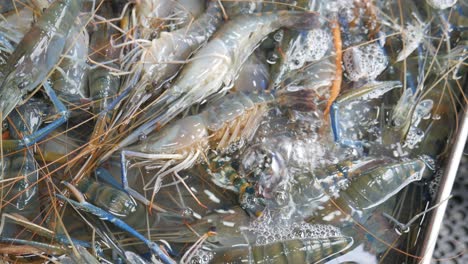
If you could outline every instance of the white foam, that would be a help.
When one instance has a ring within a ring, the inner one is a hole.
[[[412,52],[418,48],[424,37],[424,33],[426,25],[416,19],[413,23],[409,24],[403,29],[402,33],[403,49],[399,53],[397,57],[397,61],[401,61],[407,58]]]
[[[366,80],[373,80],[380,74],[385,70],[388,64],[388,59],[384,52],[383,48],[376,43],[373,43],[365,45],[357,46],[349,48],[344,52],[343,57],[343,62],[346,70],[347,76],[351,81]]]
[[[315,224],[311,224],[303,222],[291,222],[285,219],[273,217],[267,212],[251,223],[248,229],[256,235],[256,244],[262,245],[286,240],[299,239],[316,239],[332,237],[342,236],[341,230],[331,225]]]
[[[330,34],[326,31],[322,29],[315,29],[310,31],[305,35],[300,35],[294,42],[289,50],[287,55],[288,59],[288,66],[290,70],[293,70],[301,68],[307,63],[305,62],[311,62],[319,60],[325,55],[331,45],[331,38]]]

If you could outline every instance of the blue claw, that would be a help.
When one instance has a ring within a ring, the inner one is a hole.
[[[92,247],[91,243],[85,241],[79,240],[72,238],[70,239],[64,235],[60,235],[56,234],[54,238],[61,244],[70,245],[78,245],[86,248],[90,248]]]

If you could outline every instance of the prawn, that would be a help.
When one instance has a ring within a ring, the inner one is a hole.
[[[316,93],[312,90],[301,90],[292,92],[288,91],[281,92],[277,95],[270,93],[253,93],[249,94],[237,93],[228,95],[209,106],[199,114],[186,117],[177,121],[157,133],[153,133],[143,140],[121,151],[122,181],[125,189],[138,200],[147,205],[151,205],[163,177],[172,173],[179,179],[178,172],[184,169],[189,168],[198,161],[200,157],[206,156],[207,149],[219,151],[224,151],[235,142],[248,142],[253,136],[259,124],[261,119],[268,109],[268,104],[275,103],[298,110],[309,111],[316,109],[312,99]],[[159,168],[159,172],[145,185],[144,190],[154,189],[150,202],[139,193],[128,187],[126,172],[127,157],[144,160],[138,165],[151,164],[148,168]]]
[[[145,109],[146,114],[142,119],[144,123],[112,148],[104,157],[108,157],[111,153],[136,141],[141,137],[146,135],[155,129],[161,128],[183,111],[195,103],[200,103],[207,97],[218,91],[224,83],[229,87],[243,64],[262,40],[271,32],[281,27],[304,28],[310,29],[316,27],[318,23],[318,17],[317,13],[293,12],[278,12],[245,16],[241,16],[225,24],[217,33],[204,47],[200,49],[179,75],[174,84]]]
[[[55,66],[59,60],[66,43],[66,39],[82,6],[82,0],[75,1],[69,0],[57,0],[49,7],[23,38],[9,58],[6,67],[7,71],[5,78],[0,86],[0,109],[1,121],[5,120],[6,116],[18,105],[26,94],[34,90],[38,85],[42,83],[49,73]]]

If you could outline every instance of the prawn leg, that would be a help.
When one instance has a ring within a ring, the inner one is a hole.
[[[101,181],[106,183],[115,188],[120,190],[124,190],[120,184],[114,178],[109,171],[101,167],[100,167],[95,170],[95,174],[97,178]]]
[[[7,244],[11,244],[26,245],[43,250],[50,251],[60,254],[62,254],[66,252],[66,250],[65,249],[61,247],[35,241],[26,240],[22,239],[8,238],[0,236],[0,243]]]
[[[65,106],[59,99],[55,92],[49,84],[46,81],[43,86],[52,103],[57,110],[58,118],[49,124],[45,127],[40,129],[35,133],[31,134],[30,136],[26,138],[25,143],[30,144],[25,146],[30,146],[35,143],[42,139],[64,123],[68,120],[69,112]]]
[[[179,159],[182,158],[179,154],[164,155],[152,154],[154,155],[149,154],[139,153],[126,150],[121,151],[121,181],[122,185],[121,188],[126,192],[137,200],[148,206],[158,210],[162,209],[155,205],[137,191],[133,189],[129,186],[128,180],[127,167],[127,155],[132,156],[138,156],[149,155],[153,158]]]
[[[46,92],[49,96],[52,103],[55,107],[59,116],[58,118],[46,126],[37,130],[33,133],[29,135],[23,135],[22,139],[16,140],[9,140],[3,143],[3,151],[11,151],[15,150],[29,147],[35,144],[45,137],[60,126],[68,120],[69,112],[64,105],[58,98],[55,92],[47,82],[43,85]]]
[[[85,201],[84,196],[78,189],[69,183],[63,182],[68,189],[75,195],[78,200],[78,202],[70,199],[62,195],[58,194],[56,195],[58,198],[67,202],[78,209],[92,214],[98,217],[103,220],[110,222],[119,228],[127,232],[147,245],[151,252],[157,255],[161,259],[163,263],[170,264],[176,263],[171,259],[169,258],[157,244],[151,241],[145,237],[125,222],[108,212],[104,210]]]
[[[325,117],[328,114],[333,103],[339,95],[341,90],[342,76],[343,72],[342,71],[342,42],[339,22],[335,20],[332,23],[332,30],[334,42],[335,50],[335,62],[336,68],[335,75],[335,79],[333,80],[330,92],[330,98],[328,99],[326,108],[324,112]]]
[[[178,172],[191,167],[196,161],[200,154],[199,151],[187,155],[175,154],[151,154],[128,150],[123,150],[121,153],[122,185],[124,190],[141,202],[146,205],[157,210],[161,211],[162,209],[152,203],[153,202],[155,195],[159,189],[162,178],[170,174],[174,174],[191,193],[190,188],[185,183],[182,178],[178,175]],[[139,193],[131,188],[128,183],[128,179],[126,167],[127,161],[126,156],[142,158],[152,160],[169,160],[162,165],[164,169],[157,173],[144,187],[145,190],[151,189],[150,184],[154,181],[153,193],[151,199],[149,200]],[[167,170],[167,168],[173,160],[182,160],[177,165]],[[199,205],[206,208],[206,206],[201,203],[192,192],[192,195]]]
[[[395,231],[400,235],[403,233],[407,233],[410,231],[410,227],[418,218],[423,217],[430,211],[434,210],[449,199],[453,197],[453,195],[450,195],[450,196],[431,207],[426,209],[423,211],[417,214],[412,218],[405,224],[404,224],[400,222],[392,216],[384,212],[384,213],[381,214],[391,222],[395,223]]]

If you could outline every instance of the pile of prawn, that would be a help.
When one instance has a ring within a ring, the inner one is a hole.
[[[468,7],[463,1],[449,0],[376,1],[362,0],[311,1],[161,0],[116,1],[100,0],[6,0],[0,6],[0,155],[0,254],[2,263],[317,263],[325,262],[416,263],[424,257],[419,254],[427,232],[428,215],[448,198],[439,203],[435,200],[452,141],[458,130],[459,113],[466,111],[468,40]]]

